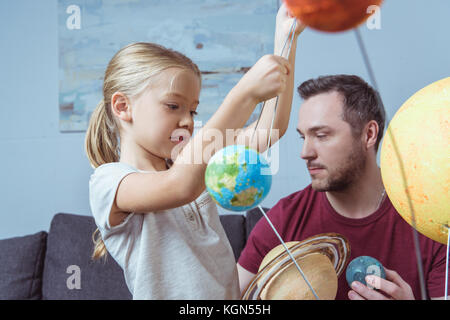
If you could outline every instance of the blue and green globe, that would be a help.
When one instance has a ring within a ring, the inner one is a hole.
[[[219,205],[225,209],[233,211],[245,211],[253,208],[260,204],[270,191],[272,180],[270,166],[264,158],[255,150],[243,145],[232,145],[219,150],[210,160],[206,169],[205,178],[206,187],[213,200]]]

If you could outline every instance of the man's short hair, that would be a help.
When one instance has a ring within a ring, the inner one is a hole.
[[[377,91],[359,77],[354,75],[330,75],[328,76],[322,76],[315,79],[311,79],[304,82],[298,87],[298,91],[301,97],[305,100],[316,95],[335,91],[340,93],[343,97],[343,120],[350,124],[353,133],[355,137],[360,137],[363,128],[369,121],[374,120],[378,123],[379,130],[375,147],[376,152],[383,136],[386,114]]]

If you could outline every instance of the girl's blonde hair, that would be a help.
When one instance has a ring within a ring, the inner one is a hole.
[[[129,98],[137,97],[148,87],[152,78],[168,68],[179,68],[193,71],[201,79],[201,74],[197,65],[184,55],[176,51],[151,43],[138,42],[128,45],[116,53],[109,63],[104,76],[103,93],[103,98],[96,107],[91,116],[85,139],[85,149],[90,162],[94,169],[104,164],[119,161],[120,151],[120,145],[119,126],[112,113],[111,106],[111,97],[116,92],[120,92]],[[106,249],[98,229],[92,235],[95,246],[92,258],[97,259],[106,256]]]

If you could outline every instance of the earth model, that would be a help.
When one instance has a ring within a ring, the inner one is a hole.
[[[270,166],[261,154],[255,150],[243,145],[232,145],[219,150],[210,160],[206,169],[205,178],[206,187],[213,200],[219,205],[225,209],[233,211],[245,211],[253,208],[260,204],[270,191],[272,180]]]

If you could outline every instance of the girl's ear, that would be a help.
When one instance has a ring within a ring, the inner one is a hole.
[[[112,95],[111,100],[111,110],[114,116],[124,121],[130,122],[132,120],[132,116],[131,107],[129,101],[126,96],[126,95],[120,92],[116,92]]]

